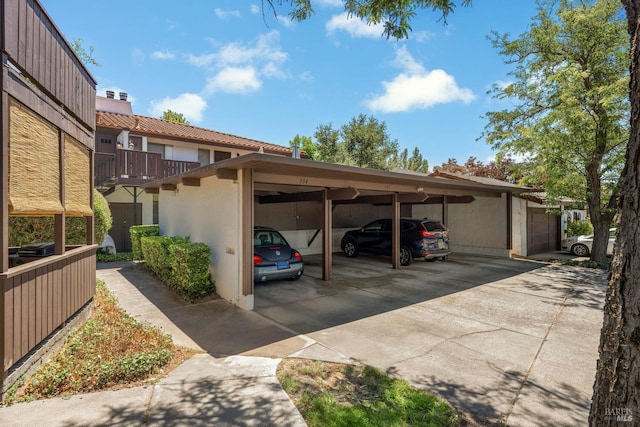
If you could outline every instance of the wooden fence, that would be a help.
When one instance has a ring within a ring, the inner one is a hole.
[[[0,318],[3,324],[0,333],[0,355],[3,362],[3,375],[0,381],[0,386],[9,369],[63,324],[93,298],[95,293],[96,275],[96,245],[89,245],[70,250],[63,255],[43,258],[13,268],[0,276]]]

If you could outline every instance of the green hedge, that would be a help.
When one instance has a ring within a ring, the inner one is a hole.
[[[180,237],[158,236],[143,236],[140,238],[143,258],[149,266],[163,282],[171,286],[171,259],[169,247],[177,243],[185,243],[184,239]]]
[[[194,301],[207,295],[215,291],[215,286],[212,280],[209,272],[210,256],[210,249],[205,243],[179,243],[170,246],[169,249],[171,264],[171,277],[170,282],[172,287],[184,298],[188,301]]]
[[[187,301],[192,302],[215,291],[215,286],[209,273],[210,255],[210,248],[203,243],[191,243],[180,237],[158,236],[142,236],[141,241],[142,252],[145,261],[149,268],[168,286],[174,290]]]
[[[572,236],[589,235],[593,234],[593,227],[590,221],[575,221],[571,222],[568,222],[567,225],[568,236],[570,237]]]
[[[143,253],[141,243],[141,238],[145,236],[159,236],[159,225],[136,225],[129,228],[132,246],[133,258],[135,260],[145,260]]]

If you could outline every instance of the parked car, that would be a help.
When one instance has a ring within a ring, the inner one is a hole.
[[[437,221],[425,219],[417,219],[401,218],[400,223],[400,264],[404,266],[411,264],[414,258],[419,258],[427,260],[444,259],[450,254],[449,243],[449,233],[448,228]],[[391,219],[380,219],[370,223],[359,229],[346,232],[341,241],[341,248],[347,257],[355,257],[361,252],[378,254],[391,255],[392,247],[392,224]]]
[[[593,240],[593,235],[583,235],[579,236],[575,236],[561,240],[561,247],[562,251],[566,251],[578,256],[584,257],[589,256],[592,248]],[[611,227],[609,230],[609,238],[607,248],[607,254],[612,256],[615,239],[616,229]]]
[[[254,281],[257,282],[286,279],[291,280],[297,280],[303,275],[304,269],[303,259],[300,253],[291,247],[286,240],[277,230],[268,227],[256,226],[254,229]]]

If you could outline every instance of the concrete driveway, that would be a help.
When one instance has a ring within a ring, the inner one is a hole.
[[[306,274],[297,282],[284,281],[255,285],[255,312],[242,310],[221,299],[208,299],[195,304],[186,303],[144,272],[128,263],[121,268],[112,265],[98,269],[98,274],[118,297],[123,308],[134,316],[157,325],[172,335],[177,344],[204,350],[214,356],[304,357],[337,362],[360,361],[407,380],[416,386],[440,394],[481,424],[502,423],[512,426],[586,426],[595,371],[607,273],[597,270],[548,264],[541,262],[453,254],[448,262],[417,262],[399,270],[391,270],[389,258],[365,256],[350,260],[337,253],[334,257],[334,277],[329,283],[321,280],[321,259],[305,256]]]
[[[256,286],[255,312],[305,340],[305,346],[318,346],[371,365],[407,380],[416,386],[437,393],[481,423],[503,422],[513,426],[566,425],[586,425],[595,373],[599,335],[603,319],[602,307],[607,276],[603,271],[518,260],[452,255],[448,262],[417,262],[398,271],[391,270],[388,258],[362,256],[351,260],[337,254],[334,258],[334,277],[330,283],[321,282],[320,260],[308,256],[305,276],[299,282],[277,282]],[[278,346],[288,347],[284,341],[250,350],[247,354],[267,356]]]

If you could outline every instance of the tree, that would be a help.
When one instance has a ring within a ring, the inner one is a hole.
[[[393,167],[393,156],[397,155],[398,145],[397,141],[391,139],[386,130],[386,124],[372,117],[361,114],[357,117],[352,118],[348,124],[343,125],[339,131],[332,128],[331,124],[318,126],[315,135],[317,142],[317,160],[374,169],[388,170]]]
[[[317,153],[317,148],[313,142],[311,137],[297,135],[289,142],[290,147],[298,146],[302,151],[304,151],[308,159],[315,160]]]
[[[638,178],[640,173],[640,81],[640,33],[640,0],[621,0],[626,10],[627,26],[631,46],[629,71],[630,75],[629,94],[631,106],[631,131],[626,149],[625,164],[622,174],[619,199],[616,240],[613,260],[610,266],[609,277],[604,309],[604,319],[599,348],[600,357],[598,361],[589,420],[589,424],[594,427],[620,425],[618,417],[637,423],[639,418],[640,397],[640,249],[640,183]]]
[[[427,174],[429,170],[429,164],[426,158],[425,160],[417,147],[415,147],[412,153],[412,157],[408,157],[408,149],[406,148],[398,155],[396,152],[392,157],[391,164],[396,168],[409,171],[413,171]]]
[[[93,57],[94,50],[94,46],[89,46],[88,52],[83,46],[83,39],[79,38],[71,41],[71,47],[73,51],[74,51],[76,55],[84,65],[93,65],[99,67],[100,65]]]
[[[183,124],[190,125],[190,123],[182,113],[175,112],[169,109],[163,112],[163,114],[162,119],[174,122]]]
[[[625,9],[630,46],[629,74],[630,78],[628,94],[631,106],[630,130],[620,182],[618,205],[616,245],[610,271],[604,310],[604,322],[601,334],[600,352],[589,419],[589,424],[594,427],[620,425],[615,414],[625,412],[631,414],[631,421],[637,421],[640,404],[640,321],[640,241],[640,165],[640,42],[640,0],[621,0]],[[446,0],[407,0],[400,5],[400,10],[432,8],[442,10],[444,18],[454,5]],[[394,1],[365,0],[361,1],[373,8],[371,15],[376,16],[387,10],[383,6],[375,10],[376,5],[383,3],[390,7],[399,3]],[[292,6],[310,4],[310,0],[290,0]],[[395,38],[405,38],[409,29],[410,16],[406,23],[406,31]],[[302,13],[293,17],[299,20],[306,19],[304,12],[310,10],[303,8]],[[272,6],[272,0],[266,0]]]
[[[618,0],[573,1],[561,0],[557,5],[552,2],[540,2],[538,12],[527,32],[512,40],[506,35],[492,34],[491,41],[515,68],[511,73],[515,81],[506,87],[493,87],[494,98],[510,100],[513,106],[508,109],[487,113],[488,123],[484,131],[487,142],[504,154],[525,156],[523,184],[541,183],[551,203],[565,197],[586,202],[594,231],[594,239],[591,260],[605,261],[610,226],[616,212],[625,143],[629,134],[628,121],[629,107],[626,89],[628,85],[628,48]]]

